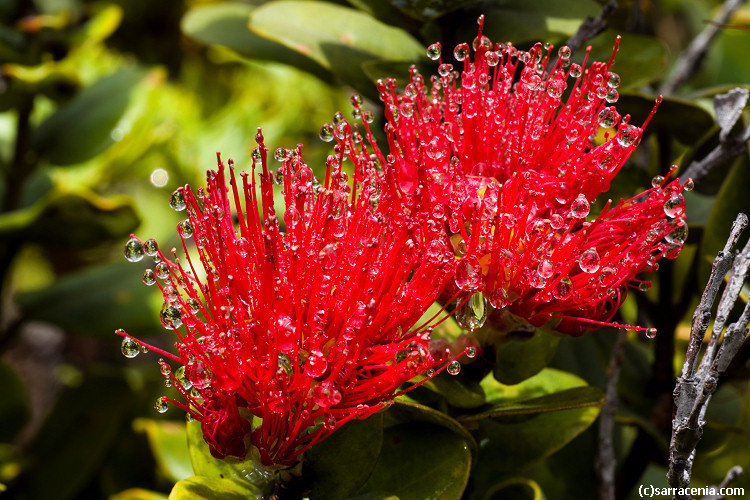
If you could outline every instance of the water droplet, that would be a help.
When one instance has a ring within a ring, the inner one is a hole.
[[[456,375],[460,373],[461,369],[461,365],[458,361],[454,360],[449,363],[446,369],[447,372],[452,375]]]
[[[443,158],[445,154],[445,152],[438,137],[434,137],[425,147],[425,152],[429,158],[436,160]]]
[[[127,260],[131,262],[137,262],[143,259],[144,253],[143,245],[139,240],[135,238],[131,238],[126,244],[124,248],[124,255]]]
[[[572,54],[572,51],[569,46],[564,45],[559,48],[558,53],[559,57],[564,60],[566,60],[570,58]]]
[[[684,185],[683,190],[688,192],[693,190],[694,188],[694,181],[690,178],[689,178]]]
[[[155,272],[156,276],[160,279],[165,279],[169,277],[170,273],[168,265],[164,262],[159,262],[155,267]]]
[[[313,399],[316,404],[322,408],[327,408],[339,403],[341,400],[341,393],[336,388],[332,382],[326,381],[315,386],[313,390]]]
[[[619,115],[613,106],[608,108],[605,108],[599,113],[598,118],[600,126],[606,128],[611,128],[617,123],[619,119]]]
[[[539,264],[537,271],[540,277],[545,279],[550,278],[554,274],[554,270],[555,266],[550,260],[544,259]]]
[[[666,201],[663,206],[665,214],[669,217],[673,218],[679,216],[683,214],[685,210],[685,200],[681,194],[677,194]]]
[[[475,293],[468,298],[456,311],[455,318],[459,326],[467,330],[472,331],[482,327],[486,321],[488,312],[487,304],[487,300],[482,293]]]
[[[441,54],[441,45],[437,43],[435,43],[427,47],[426,52],[427,56],[432,60],[437,60],[440,58]]]
[[[191,222],[187,219],[180,222],[177,227],[179,234],[184,238],[191,238],[193,235],[193,228]]]
[[[165,285],[162,289],[163,296],[166,301],[173,303],[179,299],[179,293],[174,287],[170,285]]]
[[[171,208],[177,211],[185,210],[186,206],[186,202],[184,194],[184,188],[179,188],[172,193],[169,203]]]
[[[287,155],[287,150],[283,148],[277,148],[274,152],[274,156],[273,154],[274,159],[280,162],[283,162]]]
[[[181,311],[177,308],[171,305],[165,303],[160,312],[160,319],[163,326],[167,329],[171,330],[175,330],[182,326],[182,315]]]
[[[484,56],[488,66],[493,67],[498,65],[500,60],[500,57],[496,52],[492,51],[487,51]]]
[[[468,256],[461,260],[458,264],[456,269],[455,280],[456,285],[462,290],[471,291],[475,290],[481,285],[482,273],[481,268],[477,259],[475,256]]]
[[[192,383],[189,381],[185,375],[185,366],[180,365],[176,370],[174,374],[177,381],[179,382],[183,389],[188,390],[192,387]]]
[[[607,86],[613,89],[617,88],[620,86],[621,80],[619,75],[615,73],[608,73],[607,84]]]
[[[156,276],[153,270],[149,269],[146,269],[143,274],[142,279],[143,283],[149,286],[154,285],[156,282]]]
[[[320,128],[319,135],[320,139],[325,142],[331,142],[334,138],[334,130],[332,124],[325,124]]]
[[[572,281],[568,278],[562,278],[552,289],[552,294],[555,299],[562,300],[566,299],[571,294],[572,288]]]
[[[328,365],[327,360],[321,351],[312,351],[306,361],[305,366],[305,374],[313,378],[319,377],[326,372]]]
[[[185,369],[185,375],[195,389],[202,390],[207,388],[211,385],[212,379],[212,374],[208,366],[203,361],[196,359],[186,365],[188,366]]]
[[[584,251],[581,255],[579,259],[579,265],[582,270],[587,273],[594,273],[599,270],[600,266],[600,258],[595,248],[591,248],[591,249]]]
[[[454,56],[457,61],[464,61],[469,53],[469,49],[468,44],[463,43],[456,46],[454,50]]]
[[[660,175],[658,175],[653,177],[651,183],[652,187],[656,188],[660,186],[661,186],[664,181],[664,177]]]
[[[555,79],[551,80],[548,84],[547,92],[548,96],[554,99],[559,99],[562,95],[566,87],[565,82],[561,79]]]
[[[140,352],[140,345],[135,339],[128,337],[124,337],[121,346],[121,351],[124,356],[128,358],[133,358],[137,356]]]
[[[465,353],[468,358],[472,358],[476,357],[477,353],[477,351],[475,347],[471,346],[469,347],[467,347]]]
[[[638,287],[640,291],[645,292],[649,290],[651,286],[651,281],[646,281],[644,282],[640,282],[638,285]]]
[[[160,413],[165,413],[168,409],[168,405],[166,399],[167,398],[163,396],[158,398],[157,399],[154,405],[155,410],[159,412]]]
[[[665,240],[669,243],[677,242],[678,243],[683,244],[687,238],[688,234],[688,227],[686,222],[679,221],[683,223],[675,226],[674,230],[665,236]]]
[[[574,62],[571,66],[569,74],[571,78],[579,78],[582,74],[582,68],[579,64],[575,63]]]
[[[579,195],[571,204],[570,212],[573,217],[581,219],[586,217],[590,211],[590,205],[587,199],[583,195]]]
[[[655,338],[657,331],[657,329],[652,327],[653,328],[648,328],[645,333],[646,333],[646,336],[651,339]]]
[[[618,131],[617,137],[617,141],[620,146],[624,147],[628,147],[634,144],[636,144],[640,137],[640,129],[632,125],[626,125]]]
[[[336,428],[337,420],[335,416],[331,414],[328,414],[325,418],[323,424],[324,427],[328,430],[333,430]]]
[[[319,251],[318,258],[320,265],[323,270],[330,270],[334,268],[338,261],[337,244],[335,243],[330,243]]]
[[[442,63],[444,64],[440,64],[438,68],[438,72],[441,76],[446,77],[451,73],[453,69],[453,65],[448,63]]]

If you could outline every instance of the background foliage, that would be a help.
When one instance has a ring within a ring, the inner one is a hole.
[[[304,145],[307,162],[321,173],[329,146],[317,139],[317,129],[337,111],[348,113],[351,93],[365,95],[368,107],[380,113],[373,80],[390,74],[404,78],[413,63],[427,76],[435,71],[423,48],[439,40],[449,55],[454,44],[475,38],[477,16],[484,12],[487,36],[524,48],[539,40],[560,45],[602,7],[597,1],[478,1],[410,0],[288,1],[8,0],[0,3],[0,344],[3,395],[0,399],[0,496],[18,498],[76,498],[153,499],[173,496],[256,497],[266,492],[234,478],[247,472],[208,461],[191,425],[186,445],[184,418],[177,409],[160,416],[149,408],[164,391],[153,354],[125,361],[112,330],[121,327],[160,347],[172,342],[157,320],[161,296],[141,284],[138,269],[122,260],[122,246],[131,232],[157,239],[163,249],[177,245],[175,226],[179,218],[166,203],[171,192],[185,183],[200,185],[218,150],[244,164],[259,125],[270,148]],[[457,376],[440,376],[380,416],[351,424],[309,452],[305,478],[314,487],[310,498],[509,498],[593,498],[596,427],[615,332],[605,329],[576,338],[559,338],[548,333],[500,338],[487,327],[479,332],[486,353]],[[686,195],[690,237],[680,259],[663,263],[650,292],[631,295],[621,311],[623,321],[660,329],[656,339],[630,335],[618,388],[620,401],[616,422],[619,496],[633,499],[637,484],[664,485],[674,367],[681,366],[692,310],[737,211],[750,211],[748,153],[714,171]],[[698,74],[662,104],[640,149],[613,184],[611,198],[629,197],[650,185],[650,178],[703,156],[719,142],[711,96],[750,81],[750,68],[743,50],[750,45],[750,7],[742,7],[714,42]],[[719,6],[716,1],[623,2],[609,18],[609,29],[590,42],[597,60],[608,58],[616,33],[624,36],[614,69],[623,78],[618,109],[641,124],[678,56]],[[724,378],[711,405],[693,476],[695,485],[717,484],[732,465],[750,463],[749,349],[745,348]],[[454,341],[462,332],[457,324],[448,322],[436,333]],[[733,485],[750,488],[748,476]]]

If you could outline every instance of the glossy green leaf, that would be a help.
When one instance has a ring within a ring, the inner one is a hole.
[[[423,384],[424,387],[432,390],[445,397],[447,402],[452,406],[459,408],[475,408],[485,404],[485,396],[479,383],[465,378],[459,375],[455,376],[451,375],[444,371]]]
[[[394,495],[403,500],[444,499],[455,499],[460,498],[467,484],[471,465],[471,455],[467,441],[444,427],[425,422],[409,422],[385,428],[383,446],[375,469],[360,493],[374,493],[382,495]]]
[[[226,2],[221,4],[197,6],[189,10],[183,18],[181,28],[184,33],[200,43],[212,45],[221,45],[229,48],[246,58],[267,60],[285,63],[313,74],[324,80],[328,81],[332,79],[331,73],[311,59],[290,48],[265,38],[254,33],[249,29],[248,24],[255,6],[247,3]]]
[[[0,427],[0,442],[12,442],[18,433],[26,423],[30,415],[30,406],[29,397],[23,384],[12,368],[4,363],[0,362],[0,378],[3,382],[3,395],[0,399],[0,421],[2,424]]]
[[[123,8],[117,5],[107,5],[94,15],[79,32],[74,35],[74,43],[83,44],[92,44],[102,42],[115,32],[120,25],[123,15]]]
[[[390,3],[409,16],[422,21],[426,21],[438,18],[450,12],[463,8],[472,6],[477,4],[479,0],[390,0]]]
[[[254,11],[250,26],[252,30],[260,35],[284,45],[305,55],[332,72],[344,82],[353,86],[364,93],[373,93],[375,89],[361,68],[363,63],[376,59],[415,61],[425,56],[423,46],[405,31],[382,23],[360,11],[324,2],[296,1],[283,0],[265,4]]]
[[[540,487],[535,481],[524,478],[513,478],[504,481],[490,488],[482,497],[485,500],[545,500],[546,498]]]
[[[63,390],[56,405],[46,420],[31,446],[30,453],[36,459],[26,478],[26,496],[31,498],[64,500],[78,497],[82,489],[99,469],[106,454],[117,437],[128,425],[125,420],[134,402],[134,398],[126,382],[118,375],[85,374],[80,385]]]
[[[725,245],[732,224],[739,212],[750,214],[750,196],[747,195],[750,188],[750,162],[746,154],[738,159],[721,187],[706,225],[699,251],[699,284],[705,284],[710,274],[711,266],[716,255]],[[741,242],[737,244],[735,248],[742,248],[742,243],[748,239],[747,229],[741,237]]]
[[[388,2],[381,0],[347,0],[349,4],[377,19],[392,25],[398,25],[402,20],[402,13]]]
[[[187,438],[185,424],[171,421],[155,420],[141,418],[134,421],[133,428],[138,432],[144,432],[148,439],[154,457],[161,472],[171,480],[176,482],[192,476],[193,472],[187,446]]]
[[[137,488],[132,488],[110,496],[108,500],[167,500],[169,496],[158,492]]]
[[[662,79],[668,68],[669,61],[667,45],[658,38],[628,33],[622,37],[611,71],[618,74],[621,79],[621,84],[618,88],[619,92],[638,89],[652,82]],[[606,62],[610,60],[616,37],[621,33],[611,30],[607,30],[586,43],[592,47],[588,62],[595,61]],[[581,49],[579,59],[583,58],[584,53]]]
[[[438,411],[426,406],[402,398],[398,398],[386,413],[384,422],[386,427],[411,422],[423,422],[437,425],[449,430],[460,437],[467,443],[473,459],[475,459],[478,448],[476,443],[471,433],[462,425],[456,420],[444,413]]]
[[[526,42],[546,41],[558,37],[567,37],[575,33],[584,19],[588,16],[594,17],[599,14],[601,8],[595,1],[564,0],[553,2],[548,2],[544,0],[512,0],[490,6],[483,10],[485,15],[484,34],[494,41],[499,42],[511,41],[515,44]],[[470,42],[476,35],[477,26],[473,18],[466,28],[463,38]]]
[[[534,378],[516,386],[501,386],[489,376],[482,381],[489,400],[493,403],[481,412],[459,417],[459,421],[470,429],[479,443],[479,463],[493,471],[520,470],[548,456],[561,448],[593,423],[605,399],[603,393],[598,389],[587,385],[579,377],[548,368]],[[502,453],[498,450],[513,450],[513,453]]]
[[[714,120],[710,113],[703,108],[689,101],[673,97],[664,97],[655,114],[646,128],[646,133],[654,133],[662,129],[685,145],[693,145],[708,131],[714,126]],[[631,92],[622,92],[616,106],[621,115],[630,114],[631,118],[630,122],[636,125],[641,125],[652,111],[657,97]]]
[[[261,500],[265,497],[260,490],[251,484],[240,479],[225,479],[213,477],[198,476],[194,476],[176,483],[169,496],[169,500],[250,500],[254,499]]]
[[[66,276],[48,287],[37,291],[21,293],[17,297],[17,302],[25,318],[49,322],[57,325],[70,333],[94,336],[104,336],[115,341],[114,330],[122,327],[128,331],[159,331],[163,329],[159,323],[158,316],[162,301],[160,294],[145,286],[141,281],[142,267],[128,263],[92,267],[81,272]]]
[[[80,163],[90,159],[102,152],[115,142],[110,135],[128,107],[132,89],[145,77],[145,72],[135,68],[121,70],[80,91],[72,101],[58,109],[40,125],[33,135],[32,146],[35,151],[51,163],[57,165],[70,165]]]
[[[252,460],[247,460],[240,462],[215,458],[211,455],[208,444],[204,441],[200,422],[194,421],[187,424],[187,439],[189,455],[193,470],[196,475],[213,479],[236,479],[249,484],[253,483],[258,490],[267,493],[271,485],[266,480],[264,475],[258,473]]]
[[[129,198],[121,197],[105,199],[90,191],[68,192],[58,190],[50,193],[30,207],[0,215],[0,237],[28,241],[55,249],[89,249],[111,241],[125,238],[138,226],[140,220]]]
[[[509,336],[497,339],[494,345],[496,352],[496,360],[494,368],[494,376],[499,381],[506,384],[517,384],[535,375],[545,368],[554,356],[560,337],[556,335],[548,333],[538,328],[531,338],[525,338],[521,336]]]
[[[310,498],[324,500],[346,499],[351,497],[368,479],[378,459],[383,441],[383,414],[379,413],[363,420],[352,420],[336,431],[330,436],[310,449],[305,454],[304,474],[309,477],[311,487]]]

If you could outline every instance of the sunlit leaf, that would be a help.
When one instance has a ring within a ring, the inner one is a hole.
[[[171,421],[145,419],[141,418],[134,421],[133,426],[135,430],[146,434],[153,454],[160,469],[169,479],[175,482],[193,476],[193,471],[188,451],[186,429],[184,424]]]
[[[169,496],[169,500],[250,500],[254,499],[261,500],[265,498],[262,492],[254,486],[248,482],[240,479],[225,479],[213,477],[199,476],[195,476],[178,482],[174,487]]]

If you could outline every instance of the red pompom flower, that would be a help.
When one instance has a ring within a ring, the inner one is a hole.
[[[157,401],[157,410],[164,410],[168,401],[182,408],[201,423],[204,436],[214,456],[245,459],[249,452],[266,465],[291,465],[300,454],[351,419],[367,417],[390,402],[401,384],[447,360],[447,351],[429,347],[430,327],[416,324],[453,275],[455,264],[447,251],[430,250],[429,243],[440,238],[441,227],[423,224],[406,216],[407,206],[393,203],[392,189],[382,182],[372,164],[358,165],[352,190],[342,169],[343,151],[329,157],[325,181],[320,185],[297,151],[276,150],[282,165],[275,174],[267,167],[267,152],[259,131],[252,175],[242,171],[239,183],[229,159],[229,184],[220,158],[218,171],[209,171],[207,187],[194,193],[189,187],[174,192],[172,207],[187,210],[188,218],[178,225],[186,257],[170,259],[157,250],[154,240],[130,239],[124,252],[130,261],[140,260],[144,253],[156,257],[156,270],[146,270],[144,282],[160,286],[164,299],[161,323],[177,335],[177,356],[149,346],[180,365],[175,372],[162,360],[162,372],[183,396],[185,403],[166,398]],[[284,225],[274,210],[274,184],[283,184]],[[140,344],[121,330],[125,355],[137,354]],[[256,165],[262,166],[258,192],[254,174]],[[196,248],[191,254],[187,244],[193,240]]]
[[[509,44],[494,44],[481,33],[481,17],[479,34],[473,43],[474,57],[468,44],[459,44],[452,53],[460,65],[460,74],[442,60],[440,44],[429,46],[427,55],[441,63],[429,86],[414,68],[402,93],[393,77],[377,83],[385,108],[389,154],[380,151],[369,131],[370,115],[355,102],[354,116],[364,116],[364,139],[345,121],[324,125],[320,137],[336,137],[356,161],[369,161],[371,152],[388,177],[395,180],[401,200],[419,199],[433,223],[444,225],[458,262],[454,289],[464,290],[464,307],[485,299],[496,308],[505,308],[537,327],[548,322],[560,332],[576,335],[610,321],[630,287],[645,288],[648,284],[635,278],[638,273],[655,269],[660,257],[676,258],[687,235],[682,192],[693,184],[655,178],[652,189],[612,207],[611,199],[593,220],[587,220],[594,199],[609,188],[610,183],[641,140],[643,129],[629,123],[629,116],[621,116],[612,104],[618,99],[619,76],[609,70],[614,60],[588,63],[588,50],[582,65],[571,62],[571,50],[563,45],[556,53],[538,43],[526,53]],[[476,292],[484,293],[481,299],[465,297]],[[471,329],[482,322],[469,321]]]

